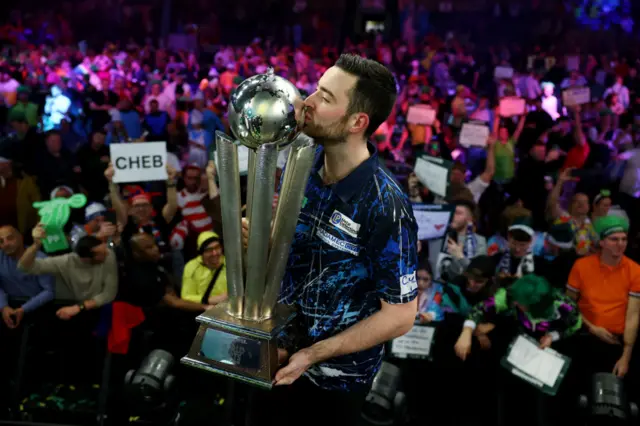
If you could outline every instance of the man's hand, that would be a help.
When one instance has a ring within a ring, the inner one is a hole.
[[[215,163],[214,161],[210,160],[207,165],[206,170],[206,176],[208,180],[214,180],[215,182],[215,177],[217,172],[216,168]]]
[[[552,336],[549,334],[547,334],[541,338],[540,341],[540,349],[545,349],[551,347],[553,340]]]
[[[167,164],[166,167],[167,172],[168,176],[168,181],[172,183],[174,182],[178,175],[178,173],[171,165]]]
[[[108,166],[104,173],[105,177],[109,183],[112,183],[114,174],[115,172],[113,166],[114,165],[110,162],[108,165]]]
[[[306,371],[314,364],[312,350],[308,348],[305,348],[292,355],[287,365],[282,368],[276,373],[275,380],[275,386],[284,385],[291,385]]]
[[[458,259],[462,259],[464,258],[464,254],[462,246],[453,240],[452,238],[448,238],[447,243],[447,245],[448,253],[452,256]]]
[[[59,319],[64,320],[69,320],[73,317],[80,313],[80,307],[77,305],[71,305],[73,306],[69,306],[61,308],[56,312],[56,315]]]
[[[102,240],[106,240],[108,238],[112,237],[116,234],[117,230],[117,226],[109,222],[103,222],[100,226],[100,228],[96,235],[97,238]]]
[[[488,350],[492,347],[491,340],[490,340],[487,334],[477,334],[476,337],[479,343],[482,350]]]
[[[248,219],[244,218],[242,218],[242,243],[245,250],[248,248],[249,232],[249,223]]]
[[[629,361],[626,356],[623,355],[616,363],[613,369],[613,374],[620,378],[624,378],[627,373],[629,369]]]
[[[14,315],[15,310],[8,306],[7,306],[2,309],[2,317],[3,321],[5,324],[9,329],[13,329],[17,327],[17,326],[16,322],[15,324]]]
[[[34,229],[32,231],[32,236],[34,241],[40,243],[46,238],[46,232],[42,223],[38,223]]]
[[[473,335],[471,329],[465,328],[462,332],[459,338],[454,347],[455,353],[460,359],[464,361],[468,356],[471,352],[472,344],[472,339]]]
[[[603,342],[614,345],[620,345],[621,343],[618,338],[611,333],[603,327],[594,326],[589,328],[590,333],[594,335],[599,338]]]
[[[280,348],[278,348],[277,351],[278,360],[278,364],[279,366],[282,365],[287,362],[289,358],[289,354],[287,350]]]
[[[422,313],[419,313],[419,320],[421,324],[430,323],[433,321],[434,317],[433,313],[429,312],[425,313],[420,312]]]
[[[576,169],[574,168],[566,168],[568,169],[563,170],[558,177],[558,183],[562,183],[563,184],[570,181],[575,181],[576,179],[572,176],[572,172]]]

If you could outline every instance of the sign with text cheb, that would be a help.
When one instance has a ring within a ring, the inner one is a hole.
[[[516,97],[505,97],[500,99],[499,108],[499,113],[501,117],[506,117],[519,116],[525,113],[526,106],[526,102],[524,98]]]
[[[426,125],[431,125],[434,123],[436,116],[436,110],[431,107],[430,105],[418,104],[409,107],[407,115],[407,122],[411,124]]]
[[[115,171],[113,181],[115,183],[142,182],[166,180],[168,177],[166,169],[167,159],[166,142],[147,142],[143,143],[110,144],[110,157]]]
[[[460,144],[465,147],[475,146],[476,147],[485,147],[490,133],[490,129],[485,123],[477,122],[469,122],[463,124],[460,134],[459,139]]]
[[[586,104],[591,102],[591,95],[589,87],[575,87],[564,90],[562,93],[563,103],[566,106],[574,106],[579,105]]]

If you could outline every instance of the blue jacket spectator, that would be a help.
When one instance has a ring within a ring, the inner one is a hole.
[[[189,131],[193,130],[192,119],[194,111],[198,111],[203,115],[202,126],[210,135],[215,136],[215,130],[225,131],[224,125],[215,113],[205,107],[205,102],[203,92],[198,92],[193,96],[194,108],[189,114],[188,121],[188,129]]]

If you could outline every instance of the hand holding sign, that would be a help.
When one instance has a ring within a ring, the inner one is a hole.
[[[42,231],[39,229],[34,229],[34,233],[38,233],[39,237],[38,239],[42,241],[45,251],[49,253],[67,249],[69,247],[67,239],[63,229],[69,219],[71,208],[81,208],[86,204],[87,200],[86,196],[82,194],[76,194],[69,198],[55,198],[52,200],[33,203],[33,207],[39,210],[38,213],[41,218],[39,226],[43,228]]]

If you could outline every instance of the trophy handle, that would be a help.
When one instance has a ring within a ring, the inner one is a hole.
[[[268,143],[260,146],[256,151],[253,183],[251,197],[251,210],[249,218],[249,237],[247,253],[247,270],[243,318],[256,321],[260,319],[260,307],[262,303],[262,297],[264,293],[270,244],[273,196],[275,191],[275,174],[277,163],[278,150],[277,143]]]
[[[243,256],[241,215],[241,193],[238,154],[238,146],[224,133],[216,131],[216,142],[219,159],[218,173],[220,185],[221,209],[223,226],[224,248],[227,273],[228,307],[228,314],[237,317],[241,317],[243,312],[244,286],[243,279]]]
[[[267,276],[260,315],[261,319],[272,318],[278,298],[290,251],[291,244],[294,236],[308,179],[315,156],[316,147],[312,138],[301,133],[291,147],[284,176],[274,222],[271,241],[271,249],[267,266]]]

